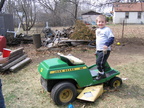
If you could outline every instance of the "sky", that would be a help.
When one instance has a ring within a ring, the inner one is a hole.
[[[96,7],[91,5],[90,7],[89,5],[90,10],[93,10],[100,13],[110,13],[111,10],[112,12],[112,6],[108,6],[103,9],[105,10],[99,10],[101,9],[97,8]],[[92,5],[93,4],[97,4],[102,3],[103,4],[108,3],[105,1],[109,1],[108,0],[87,0],[88,1],[90,1]],[[123,2],[130,2],[132,0],[120,0]],[[113,1],[117,1],[115,0],[109,0],[110,1],[112,2]],[[140,0],[135,0],[138,1]]]
[[[88,10],[93,10],[100,13],[110,13],[108,12],[112,11],[112,6],[106,7],[105,7],[103,11],[102,9],[100,10],[101,9],[95,6],[93,6],[93,5],[101,3],[104,4],[106,3],[106,0],[88,0],[86,1],[90,1],[92,5],[86,5],[83,7],[90,9]]]

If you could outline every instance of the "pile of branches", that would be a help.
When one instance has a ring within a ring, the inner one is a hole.
[[[70,39],[81,40],[95,40],[95,31],[91,29],[87,26],[85,26],[87,25],[82,22],[83,21],[77,20],[75,26],[75,28],[72,34],[70,35]]]

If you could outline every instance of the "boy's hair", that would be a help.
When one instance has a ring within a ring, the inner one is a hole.
[[[96,22],[98,19],[104,19],[106,22],[106,16],[104,15],[100,15],[96,18]]]

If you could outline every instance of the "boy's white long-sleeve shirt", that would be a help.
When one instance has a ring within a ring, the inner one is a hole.
[[[113,44],[114,36],[110,28],[109,27],[105,27],[103,28],[98,28],[96,31],[96,48],[97,52],[98,50],[102,51],[103,50],[103,46],[106,45],[108,46],[108,50],[111,50],[111,47],[110,46],[112,42]]]

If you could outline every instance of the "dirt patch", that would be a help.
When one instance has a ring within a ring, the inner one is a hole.
[[[19,47],[24,47],[24,49],[28,56],[32,59],[33,63],[37,63],[38,64],[42,61],[46,59],[52,58],[54,57],[58,57],[57,54],[59,52],[66,54],[71,54],[81,59],[89,66],[95,64],[95,48],[90,48],[86,45],[81,45],[74,47],[71,46],[67,47],[62,47],[54,48],[50,50],[49,51],[47,47],[42,47],[36,50],[33,44],[22,44],[24,45],[13,47],[11,48],[14,49],[15,49]],[[138,58],[134,56],[143,56],[144,52],[144,48],[142,43],[141,45],[138,41],[137,45],[135,40],[135,43],[128,42],[119,46],[118,47],[115,43],[114,45],[113,43],[112,50],[111,54],[108,60],[108,61],[112,67],[113,66],[124,64],[133,61],[137,59]]]

